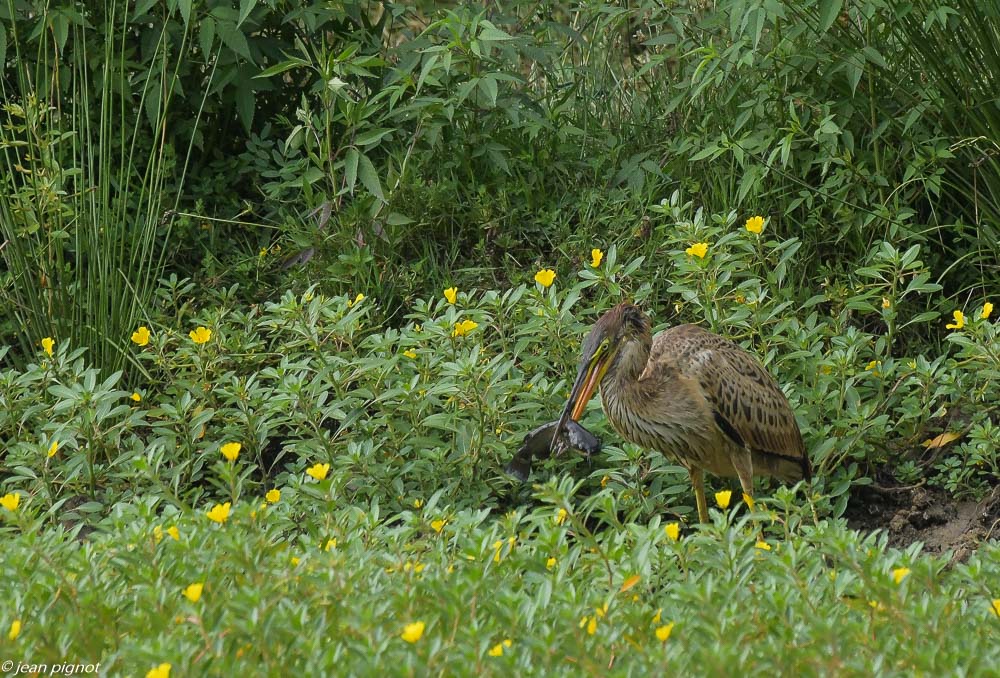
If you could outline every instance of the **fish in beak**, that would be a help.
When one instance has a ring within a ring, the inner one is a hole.
[[[587,404],[590,400],[601,380],[604,376],[611,362],[611,356],[607,350],[607,342],[601,344],[595,349],[585,350],[584,357],[578,370],[578,374],[566,405],[553,434],[551,449],[552,453],[557,453],[560,439],[568,420],[579,421]]]

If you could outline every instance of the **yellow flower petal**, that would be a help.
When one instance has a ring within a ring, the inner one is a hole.
[[[992,612],[1000,619],[1000,598],[992,599],[991,608]]]
[[[142,398],[141,394],[137,392],[133,392],[129,399],[133,400],[135,402],[141,402]]]
[[[231,502],[226,502],[223,504],[216,504],[206,514],[209,519],[213,521],[221,524],[226,522],[230,514],[231,508]]]
[[[745,226],[746,230],[755,234],[759,234],[762,232],[764,225],[764,218],[761,216],[754,216],[747,219]]]
[[[189,332],[190,339],[196,344],[203,344],[207,342],[211,339],[212,334],[211,330],[202,326],[200,326]]]
[[[756,548],[762,550],[766,551],[770,551],[772,547],[767,542],[762,540],[758,540],[755,545]]]
[[[452,287],[445,289],[443,293],[445,298],[449,304],[455,304],[457,299],[457,294],[458,290],[457,287]]]
[[[267,492],[265,496],[265,500],[269,503],[273,504],[279,502],[281,497],[281,492],[278,488],[273,488]]]
[[[550,269],[541,269],[534,275],[534,280],[544,288],[550,287],[553,283],[556,276],[555,272]]]
[[[318,481],[322,481],[326,478],[331,465],[327,463],[317,463],[307,469],[306,473]]]
[[[742,494],[742,498],[745,504],[747,505],[748,509],[752,511],[754,508],[755,502],[752,496],[744,492]]]
[[[963,328],[965,323],[964,314],[961,310],[957,310],[953,312],[953,323],[946,324],[946,329],[953,329],[957,330]]]
[[[498,657],[503,655],[504,651],[504,647],[502,643],[499,643],[494,646],[488,651],[489,656],[494,657]]]
[[[48,458],[51,458],[55,456],[57,452],[59,447],[59,443],[57,440],[53,440],[48,450],[47,455]]]
[[[729,490],[726,490],[715,493],[715,499],[718,506],[722,509],[727,509],[730,503],[732,492]]]
[[[221,454],[230,462],[234,462],[238,457],[241,450],[241,443],[237,442],[231,442],[222,445],[220,449]]]
[[[193,583],[184,588],[183,594],[190,602],[197,603],[200,599],[203,589],[203,583]]]
[[[898,585],[911,573],[910,568],[903,567],[892,570],[892,577],[894,582]]]
[[[980,317],[982,319],[989,319],[994,307],[991,302],[986,302],[981,312]]]
[[[179,541],[179,537],[180,535],[179,530],[176,526],[172,526],[165,531],[176,541]]]
[[[674,621],[656,628],[655,633],[657,639],[664,642],[669,639],[673,628],[675,624]]]
[[[55,342],[51,337],[46,337],[41,340],[41,344],[44,351],[47,354],[51,357],[53,353]]]
[[[458,337],[466,335],[478,327],[477,323],[471,320],[466,319],[456,323],[452,335],[454,337]]]
[[[546,570],[552,570],[557,564],[557,559],[554,557],[549,557],[546,562]]]
[[[710,244],[703,242],[693,244],[684,251],[690,256],[701,258],[705,258]]]
[[[146,678],[169,678],[171,669],[171,663],[162,663],[147,672]]]
[[[403,355],[408,358],[412,359],[416,359],[418,354],[415,350],[412,349],[408,349],[403,351]]]
[[[443,529],[447,521],[443,519],[438,519],[431,522],[431,527],[436,533],[440,533]]]
[[[14,620],[11,624],[8,634],[8,639],[12,641],[16,640],[20,634],[22,626],[22,622],[19,620]]]
[[[418,621],[413,623],[407,624],[401,634],[401,638],[405,641],[412,644],[420,640],[425,630],[425,623],[421,621]]]
[[[146,346],[149,342],[151,335],[150,330],[145,326],[140,326],[131,336],[131,341],[141,347]]]
[[[664,528],[667,537],[673,541],[678,541],[680,533],[680,525],[676,522],[672,522],[667,524]]]
[[[20,495],[15,493],[9,493],[0,498],[0,506],[1,506],[8,511],[13,512],[17,510],[20,502]]]
[[[600,266],[604,256],[604,253],[600,249],[594,248],[591,252],[592,259],[591,263],[591,267],[596,268]]]

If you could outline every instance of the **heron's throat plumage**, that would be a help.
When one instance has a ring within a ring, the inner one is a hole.
[[[651,342],[650,336],[646,333],[626,340],[612,361],[600,384],[602,398],[611,397],[617,400],[630,400],[626,392],[637,385],[640,377],[645,369],[649,358]]]

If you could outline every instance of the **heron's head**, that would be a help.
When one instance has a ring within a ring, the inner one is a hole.
[[[556,431],[561,431],[567,419],[579,420],[587,403],[591,398],[606,373],[621,353],[622,348],[630,342],[648,336],[650,329],[649,320],[636,305],[624,301],[603,314],[594,325],[583,343],[583,348],[577,376],[568,401],[560,420],[560,424]]]

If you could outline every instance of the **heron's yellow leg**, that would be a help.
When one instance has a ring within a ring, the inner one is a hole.
[[[703,478],[703,470],[692,467],[688,469],[695,495],[700,522],[705,523],[709,522],[708,508],[706,499]]]

